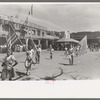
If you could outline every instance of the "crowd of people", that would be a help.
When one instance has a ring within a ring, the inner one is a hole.
[[[64,54],[67,58],[69,61],[69,65],[73,65],[74,61],[74,56],[78,56],[80,51],[80,47],[81,49],[80,45],[75,46],[69,45],[70,46],[65,46],[65,50]]]
[[[89,47],[89,48],[91,52],[95,52],[99,51],[99,47],[98,44],[91,44]]]
[[[2,80],[7,80],[5,79],[9,80],[13,80],[12,79],[14,76],[14,65],[15,67],[18,63],[18,62],[15,58],[13,54],[13,53],[12,49],[8,49],[7,52],[7,54],[2,63],[2,71],[1,76]],[[40,62],[41,48],[41,46],[39,45],[34,45],[34,47],[31,45],[29,45],[26,51],[26,57],[24,65],[26,69],[26,75],[28,75],[29,77],[31,70],[32,63],[33,64],[39,64]],[[80,46],[72,47],[74,46],[68,45],[70,46],[65,46],[65,50],[64,55],[68,58],[69,62],[69,65],[73,65],[74,61],[74,55],[78,56],[78,51],[79,53]],[[53,54],[54,50],[51,44],[49,48],[50,55],[50,59],[53,59]],[[35,58],[35,60],[32,59]]]
[[[8,49],[7,52],[7,54],[5,58],[4,58],[1,67],[2,65],[2,71],[1,76],[2,80],[12,80],[12,79],[14,76],[14,65],[15,67],[18,63],[18,62],[15,58],[13,54],[13,53],[12,49]],[[41,47],[40,45],[36,46],[36,44],[34,49],[31,45],[29,46],[28,47],[26,51],[26,57],[24,65],[26,69],[26,75],[30,75],[31,67],[32,64],[35,64],[33,65],[38,64],[40,63],[40,59]],[[33,58],[35,55],[35,61],[34,63]]]

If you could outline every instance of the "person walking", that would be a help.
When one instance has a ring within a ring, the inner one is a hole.
[[[25,63],[26,71],[26,75],[30,75],[31,67],[32,63],[33,64],[35,65],[34,61],[33,63],[34,51],[31,45],[30,45],[28,49],[30,50],[26,51],[26,58]]]

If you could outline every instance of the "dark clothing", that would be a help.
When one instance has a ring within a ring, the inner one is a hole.
[[[73,55],[71,55],[71,65],[73,65],[74,59],[73,60]]]
[[[51,51],[50,53],[50,58],[51,60],[53,55]]]
[[[18,64],[18,63],[14,57],[13,55],[9,55],[11,56],[6,56],[4,60],[4,61],[1,66],[3,67],[1,75],[2,80],[8,79],[11,80],[14,76],[14,68],[12,68]]]
[[[14,70],[14,68],[7,69],[7,67],[3,67],[1,75],[2,80],[6,80],[7,79],[11,80],[15,75]]]
[[[68,55],[70,55],[69,60],[69,64],[72,65],[73,65],[74,60],[73,53],[73,49],[71,50],[70,48],[68,51]]]
[[[35,60],[36,58],[36,63],[40,63],[40,52],[38,51],[37,50],[36,55]]]

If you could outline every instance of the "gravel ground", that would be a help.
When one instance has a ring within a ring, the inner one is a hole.
[[[16,74],[14,79],[12,80],[14,81],[21,80],[19,81],[24,81],[31,80],[29,81],[36,80],[96,80],[100,79],[100,52],[89,52],[83,55],[77,56],[79,57],[74,57],[74,65],[68,65],[68,61],[66,57],[64,56],[64,52],[62,51],[54,51],[53,55],[53,59],[51,60],[49,56],[49,51],[42,51],[41,54],[41,59],[40,64],[32,65],[31,74],[32,75],[28,76],[25,75],[26,71],[25,66],[24,68],[24,63],[26,56],[24,52],[23,53],[19,52],[20,53],[14,53],[15,56],[19,63],[18,64],[15,68],[15,74]],[[0,54],[0,60],[1,62],[2,60],[6,54]],[[0,73],[2,69],[2,67],[1,66],[0,69]],[[0,64],[2,63],[0,62]]]

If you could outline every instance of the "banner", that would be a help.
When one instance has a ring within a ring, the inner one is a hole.
[[[87,35],[79,42],[81,43],[79,43],[81,47],[80,50],[79,54],[83,54],[87,52],[87,47],[88,49],[87,42]]]
[[[36,49],[36,47],[34,41],[33,42],[32,38],[27,38],[26,41],[26,45],[28,48],[28,50],[31,46],[35,51]]]
[[[9,21],[10,30],[8,34],[7,41],[7,47],[11,49],[11,46],[18,40],[18,36],[16,34],[14,30],[14,28],[10,22]]]

